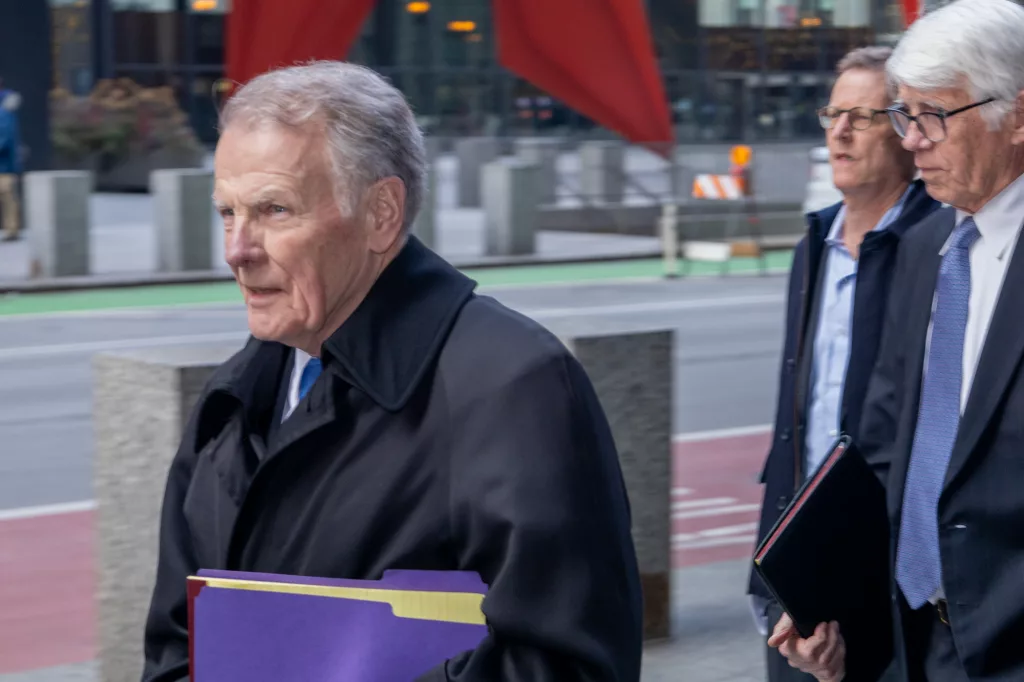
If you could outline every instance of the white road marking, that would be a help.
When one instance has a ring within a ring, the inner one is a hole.
[[[682,497],[687,496],[693,493],[693,489],[682,487],[673,487],[671,491],[672,496],[678,497]]]
[[[693,533],[679,533],[672,536],[673,543],[690,542],[708,538],[730,536],[740,534],[748,534],[757,530],[757,523],[747,523],[730,526],[714,528],[708,529]]]
[[[747,545],[752,548],[756,541],[756,535],[751,534],[740,536],[732,536],[702,539],[693,541],[682,541],[678,543],[673,542],[673,550],[692,550],[723,546],[736,545]]]
[[[738,504],[734,505],[713,507],[672,513],[672,520],[679,520],[702,517],[730,515],[743,513],[747,513],[760,510],[761,504]]]
[[[241,345],[248,337],[248,333],[230,332],[214,333],[112,340],[5,348],[0,348],[0,361],[67,355],[88,354],[120,350],[213,343],[237,343]]]
[[[240,301],[189,302],[78,310],[16,313],[0,316],[0,323],[31,319],[130,317],[143,317],[166,311],[179,311],[192,308],[229,307],[240,311],[244,307]],[[510,284],[480,286],[477,290],[480,294],[496,296],[504,292],[550,288],[589,287],[650,284],[670,282],[660,277],[629,277],[615,279],[571,280],[544,282],[529,282]],[[712,301],[716,298],[726,301],[734,298],[740,301],[751,299],[746,303],[727,303],[727,305],[774,304],[785,302],[784,295],[774,294],[731,297],[714,297],[707,299],[683,299],[683,301]],[[0,294],[0,304],[6,296],[14,299],[20,296],[31,296],[31,293]],[[203,283],[185,283],[179,284],[199,286]],[[690,279],[699,279],[703,276],[691,276]],[[178,286],[178,283],[167,283],[168,286]],[[232,281],[210,283],[218,285]]]
[[[0,522],[67,514],[80,513],[94,510],[96,506],[96,500],[85,500],[81,501],[0,510]]]
[[[728,428],[684,433],[674,436],[673,441],[677,443],[685,443],[698,442],[756,435],[773,432],[773,424],[759,424],[740,427]]]
[[[707,498],[672,502],[671,506],[672,512],[689,509],[720,506],[733,504],[737,502],[736,498],[726,497],[720,497],[718,498]]]

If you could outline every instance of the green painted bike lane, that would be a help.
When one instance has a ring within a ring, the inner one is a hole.
[[[241,302],[241,296],[234,281],[212,283],[156,285],[118,288],[101,288],[62,292],[28,293],[0,295],[0,316],[107,310],[127,308],[144,308]],[[463,269],[464,273],[485,287],[604,282],[634,279],[656,279],[664,276],[664,263],[659,259],[641,259],[637,260],[543,265],[527,265],[491,268]],[[687,276],[701,276],[728,274],[751,274],[759,271],[761,265],[757,259],[737,258],[727,264],[696,262],[689,264]],[[788,251],[767,253],[765,264],[770,273],[787,272],[793,255]]]

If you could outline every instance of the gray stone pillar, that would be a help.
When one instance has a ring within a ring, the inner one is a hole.
[[[154,583],[157,562],[160,515],[168,468],[178,447],[189,413],[213,370],[239,348],[235,347],[184,347],[136,351],[97,356],[94,360],[94,423],[95,431],[94,480],[97,503],[96,540],[100,679],[104,682],[138,682],[143,668],[142,635]]]
[[[520,138],[515,141],[515,154],[519,159],[539,166],[539,180],[540,194],[539,199],[541,203],[556,203],[559,178],[557,170],[557,162],[560,146],[560,140],[555,138]]]
[[[589,201],[595,202],[618,203],[623,202],[624,174],[624,146],[618,141],[589,141],[580,145],[580,185],[583,196]]]
[[[150,190],[153,196],[154,222],[157,236],[158,270],[169,272],[213,269],[213,220],[212,199],[214,181],[212,171],[200,169],[163,169],[151,171]]]
[[[421,208],[412,226],[412,233],[418,238],[429,248],[436,251],[438,247],[436,229],[437,193],[437,173],[436,162],[432,159],[428,164],[427,169],[425,189]]]
[[[42,171],[26,173],[24,182],[25,222],[30,249],[31,269],[34,276],[55,277],[88,275],[90,270],[90,225],[89,202],[93,184],[92,174],[86,171]]]
[[[490,256],[526,255],[535,253],[535,240],[539,191],[538,180],[539,166],[512,158],[502,158],[483,167],[483,196],[485,227],[485,253]]]
[[[560,336],[586,370],[609,421],[617,448],[631,506],[632,532],[638,558],[644,595],[644,639],[656,639],[670,636],[671,564],[670,542],[672,465],[673,331],[645,332],[594,336],[565,334]]]
[[[440,155],[441,155],[443,146],[441,138],[433,136],[424,136],[424,142],[427,162],[433,164]]]
[[[495,138],[489,137],[475,137],[456,140],[455,145],[455,152],[459,163],[458,180],[458,199],[460,207],[481,207],[481,170],[484,165],[500,157],[499,141]]]

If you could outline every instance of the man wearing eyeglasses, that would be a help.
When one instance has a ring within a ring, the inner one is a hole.
[[[962,682],[966,680],[1024,680],[1024,341],[1024,250],[1017,247],[1024,209],[1024,10],[1011,0],[958,0],[916,21],[902,39],[888,65],[889,77],[898,87],[898,100],[889,113],[894,128],[913,157],[931,196],[951,206],[938,211],[908,233],[901,244],[880,352],[865,406],[860,437],[861,453],[887,478],[896,651],[903,678],[913,682]],[[843,652],[841,633],[833,631],[794,644],[791,663],[824,679],[834,679],[842,664],[822,659],[828,650]]]
[[[841,203],[807,216],[808,233],[796,248],[790,279],[786,334],[773,443],[761,478],[765,485],[759,539],[764,539],[803,481],[816,469],[841,431],[856,433],[870,372],[875,360],[897,247],[908,228],[940,207],[925,191],[922,183],[913,181],[913,159],[891,127],[885,109],[893,102],[885,79],[885,64],[892,51],[887,47],[860,48],[842,58],[828,105],[818,112],[825,132],[835,184],[844,197]],[[764,636],[777,624],[783,613],[754,572],[749,585],[757,625]],[[776,648],[768,647],[766,663],[769,681],[808,680],[809,676],[792,667]]]

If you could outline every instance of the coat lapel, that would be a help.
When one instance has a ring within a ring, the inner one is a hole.
[[[1024,290],[1024,248],[1014,248],[985,340],[945,478],[945,487],[949,486],[969,460],[1009,386],[1024,353],[1024,317],[1021,313],[1019,300],[1020,292]]]

